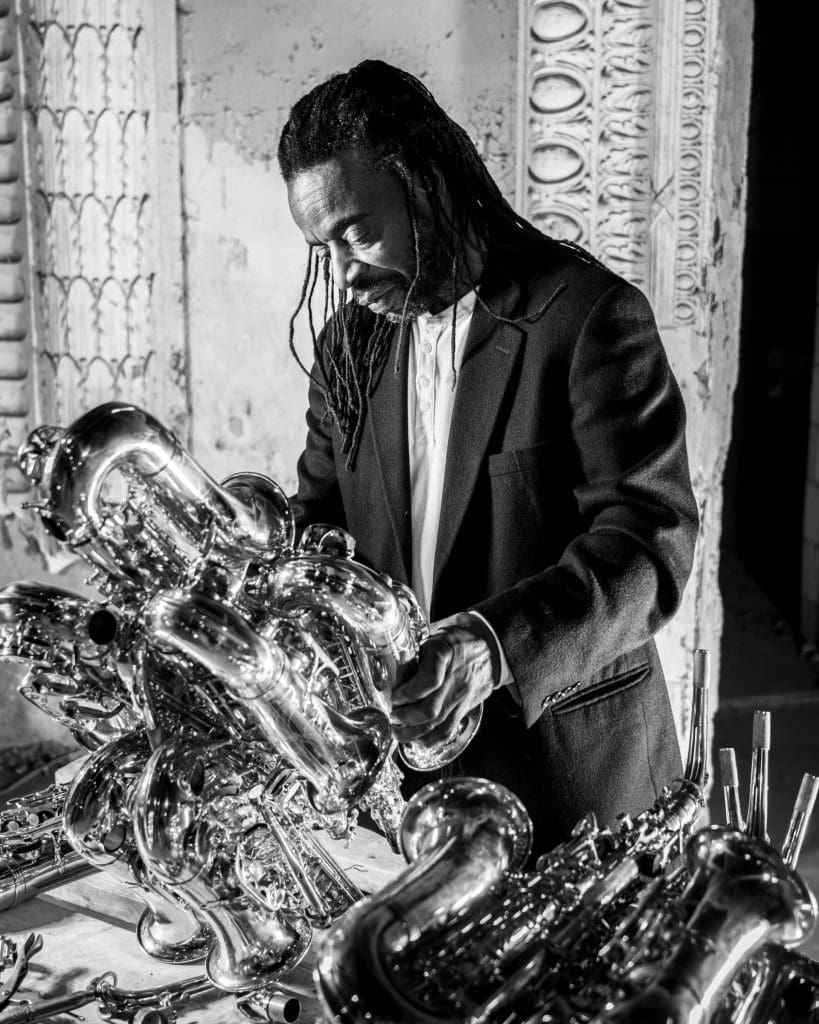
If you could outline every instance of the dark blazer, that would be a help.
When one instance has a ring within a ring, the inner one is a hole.
[[[534,821],[536,852],[564,839],[583,812],[593,809],[602,821],[647,807],[682,768],[667,690],[652,636],[676,610],[691,567],[698,517],[690,483],[684,433],[685,411],[647,302],[638,290],[575,248],[546,239],[484,274],[457,382],[434,572],[432,620],[472,607],[482,613],[497,633],[519,690],[519,707],[503,689],[487,701],[481,730],[454,768],[503,782],[522,798]],[[354,535],[359,559],[405,583],[409,577],[411,534],[408,462],[406,358],[396,376],[390,355],[371,395],[355,471],[349,472],[318,387],[311,386],[307,444],[298,466],[297,522],[334,522]],[[407,782],[414,789],[429,778],[418,775]]]

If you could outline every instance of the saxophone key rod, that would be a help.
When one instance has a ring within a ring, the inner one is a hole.
[[[685,777],[702,788],[707,780],[707,741],[708,719],[708,696],[710,684],[710,659],[709,650],[698,649],[694,652],[693,675],[693,697],[691,727],[685,772]]]
[[[719,755],[720,774],[722,783],[726,820],[730,827],[737,831],[743,831],[745,827],[742,814],[737,765],[735,748],[720,748]]]
[[[750,787],[746,833],[765,842],[770,842],[768,831],[768,798],[769,756],[771,737],[771,715],[769,711],[757,710],[754,713],[752,742],[753,746]]]
[[[785,864],[792,868],[796,869],[801,849],[811,817],[819,788],[819,777],[805,772],[798,792],[782,848],[782,856]]]

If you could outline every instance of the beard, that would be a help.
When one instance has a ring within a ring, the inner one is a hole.
[[[451,244],[444,240],[431,222],[425,219],[419,219],[417,227],[418,237],[418,268],[414,287],[402,282],[404,299],[411,290],[409,302],[403,310],[385,313],[386,318],[392,322],[399,322],[405,317],[409,319],[432,312],[439,312],[455,302]]]

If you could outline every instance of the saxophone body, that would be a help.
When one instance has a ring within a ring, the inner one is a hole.
[[[140,731],[123,736],[89,757],[70,784],[64,804],[63,820],[66,839],[76,854],[93,868],[104,870],[136,894],[146,905],[137,925],[137,938],[144,951],[164,962],[189,963],[204,959],[211,943],[211,936],[206,927],[182,904],[170,898],[156,885],[138,852],[133,834],[132,809],[135,789],[151,752],[146,736]]]
[[[257,473],[237,473],[218,484],[190,457],[178,440],[147,412],[117,401],[90,411],[64,430],[40,427],[21,450],[21,467],[41,492],[36,504],[48,532],[93,567],[93,582],[103,598],[93,600],[43,584],[16,583],[0,593],[0,658],[29,665],[22,693],[67,727],[93,753],[73,782],[59,825],[64,860],[82,871],[107,870],[145,902],[137,937],[145,951],[166,961],[204,956],[213,984],[233,992],[255,992],[301,959],[315,927],[327,927],[362,896],[315,836],[320,828],[337,837],[349,834],[357,813],[368,799],[373,817],[395,832],[402,808],[385,700],[371,676],[380,666],[409,656],[402,647],[414,641],[410,607],[397,589],[361,567],[359,576],[378,583],[355,601],[340,607],[331,624],[319,592],[278,598],[274,583],[276,568],[296,558],[294,519],[288,501],[276,483]],[[355,638],[358,653],[343,665],[333,640],[342,634]],[[335,552],[350,580],[347,555]]]
[[[92,751],[136,727],[140,721],[129,704],[127,692],[118,677],[113,652],[119,619],[110,607],[49,584],[17,582],[0,589],[0,659],[30,666],[17,688],[22,696],[68,729],[81,745]]]
[[[63,826],[63,811],[66,792],[66,786],[54,784],[47,789],[13,801],[0,812],[0,912],[10,909],[41,893],[69,881],[92,874],[95,869],[73,851],[66,838]]]
[[[761,778],[767,768],[767,757],[755,757],[753,832],[720,827],[697,828],[707,774],[707,661],[701,651],[695,659],[694,712],[685,774],[638,816],[622,816],[613,826],[601,829],[590,815],[580,821],[569,839],[539,859],[534,871],[522,871],[485,844],[482,831],[464,828],[455,857],[447,852],[447,828],[429,831],[412,813],[416,800],[447,822],[445,791],[477,784],[475,780],[451,780],[425,787],[409,803],[400,834],[411,866],[384,891],[357,906],[334,926],[319,952],[315,978],[328,1020],[357,1024],[379,1021],[413,1024],[749,1024],[790,1024],[815,1018],[794,1015],[794,1006],[819,1007],[816,965],[790,951],[810,934],[816,921],[816,902],[794,867],[819,780],[806,775],[781,855],[766,841]],[[448,859],[450,871],[442,871],[435,852]]]
[[[157,643],[184,653],[222,683],[233,700],[246,710],[258,733],[272,750],[280,751],[306,781],[311,801],[321,814],[348,810],[368,789],[390,750],[389,721],[383,712],[369,706],[359,706],[343,712],[311,689],[311,681],[294,667],[294,662],[330,675],[331,666],[315,647],[311,637],[292,622],[279,632],[271,622],[267,632],[285,643],[297,633],[292,662],[283,643],[272,643],[251,627],[235,606],[197,591],[162,591],[149,602],[144,615],[149,636]]]
[[[265,824],[247,789],[263,785],[263,777],[255,775],[248,779],[246,765],[238,752],[221,743],[208,745],[177,738],[166,741],[152,754],[140,778],[136,794],[133,819],[136,844],[143,861],[167,893],[192,908],[206,922],[215,940],[206,959],[206,970],[213,983],[226,991],[244,992],[264,985],[301,960],[309,945],[312,931],[304,912],[286,907],[276,911],[258,897],[256,892],[241,885],[237,865],[240,849],[247,844],[247,835]]]
[[[257,474],[240,474],[234,481],[234,487],[217,485],[155,417],[130,404],[114,402],[94,408],[61,432],[51,432],[45,445],[40,431],[21,453],[21,464],[33,480],[45,480],[45,499],[39,509],[45,524],[55,538],[115,578],[151,591],[159,582],[184,576],[192,559],[200,555],[205,538],[210,559],[237,570],[251,561],[269,562],[293,540],[293,519],[286,499],[275,483]],[[138,503],[133,500],[132,488],[146,499]]]

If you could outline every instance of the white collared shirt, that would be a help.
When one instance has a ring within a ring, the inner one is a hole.
[[[454,351],[452,347],[452,306],[435,315],[419,315],[412,323],[408,360],[408,426],[412,545],[411,585],[428,617],[430,612],[435,554],[439,528],[448,443],[458,377],[461,370],[466,342],[477,297],[474,289],[456,301]],[[501,685],[511,685],[516,693],[512,675],[501,644],[490,623],[476,611],[470,611],[485,623],[495,638],[501,665]]]
[[[474,290],[457,301],[454,358],[452,350],[452,306],[435,315],[419,315],[412,323],[408,373],[408,424],[412,542],[412,569],[411,584],[425,612],[429,615],[432,592],[434,560],[440,517],[447,449],[454,402],[457,376],[460,372],[466,340],[477,296]]]

